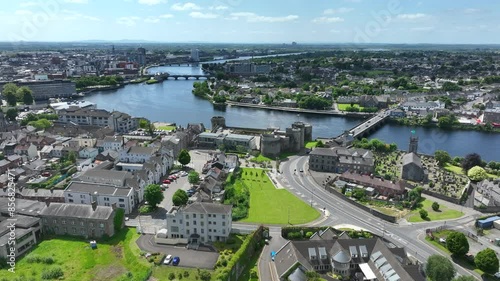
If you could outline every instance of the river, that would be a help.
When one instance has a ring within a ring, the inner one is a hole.
[[[95,92],[83,99],[97,104],[98,108],[121,111],[139,117],[145,117],[152,121],[170,122],[185,126],[189,123],[203,123],[206,127],[210,127],[210,118],[214,116],[225,116],[227,126],[258,128],[278,127],[284,129],[297,120],[313,124],[313,138],[336,136],[360,123],[361,119],[311,114],[301,114],[259,109],[226,106],[225,110],[215,109],[209,101],[194,96],[191,92],[194,80],[178,80],[167,80],[161,83],[148,85],[144,84],[132,84],[113,91]],[[493,134],[476,131],[445,131],[435,128],[413,128],[391,124],[386,124],[369,138],[378,138],[386,142],[397,144],[400,149],[407,149],[411,130],[415,129],[419,140],[419,152],[427,154],[433,154],[435,150],[446,150],[453,156],[462,156],[474,152],[480,154],[485,161],[495,160],[500,162],[500,134]],[[167,72],[171,74],[204,74],[198,66],[164,66],[150,69],[150,73],[159,72]]]

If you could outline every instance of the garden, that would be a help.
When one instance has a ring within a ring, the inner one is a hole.
[[[226,198],[225,203],[233,204],[233,219],[245,222],[272,224],[301,224],[313,221],[320,216],[319,212],[301,200],[291,193],[284,189],[277,189],[273,184],[265,172],[265,170],[253,168],[242,168],[238,173],[228,177],[228,181],[225,188],[226,192]]]
[[[440,206],[437,202],[433,202],[422,197],[415,207],[408,216],[407,220],[410,222],[418,222],[431,221],[442,220],[455,219],[463,216],[463,213],[457,210],[452,209],[445,206]]]

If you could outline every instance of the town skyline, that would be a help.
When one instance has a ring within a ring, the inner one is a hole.
[[[190,1],[138,0],[119,0],[102,3],[91,0],[54,0],[50,1],[22,1],[5,6],[0,14],[6,23],[0,29],[0,41],[16,42],[20,41],[41,42],[119,41],[174,43],[178,42],[195,43],[289,43],[294,42],[307,44],[342,43],[429,44],[499,44],[500,40],[495,36],[500,30],[500,22],[495,16],[500,9],[500,3],[492,3],[485,1],[442,1],[438,3],[427,1],[390,1],[378,2],[363,0],[346,0],[333,3],[316,3],[312,6],[301,0],[287,2],[279,0],[271,3],[236,1]]]

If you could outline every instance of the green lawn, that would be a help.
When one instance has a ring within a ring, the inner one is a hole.
[[[303,224],[317,219],[320,215],[318,211],[307,204],[285,189],[276,189],[267,176],[260,177],[261,169],[243,168],[241,179],[248,186],[250,193],[250,203],[249,214],[247,218],[240,221],[245,222],[275,224]],[[251,171],[253,176],[249,175]],[[256,172],[259,176],[255,176]]]
[[[72,237],[56,237],[52,239],[43,241],[34,248],[31,253],[20,259],[16,264],[16,273],[15,277],[21,277],[23,275],[28,279],[19,279],[22,280],[41,280],[41,271],[48,268],[60,267],[64,273],[64,280],[75,281],[119,280],[128,272],[132,272],[132,277],[127,277],[126,280],[144,280],[147,276],[151,266],[147,261],[139,256],[140,251],[135,242],[138,237],[134,229],[124,229],[109,242],[98,243],[98,247],[95,251],[89,247],[89,243],[83,239]],[[40,263],[28,263],[26,257],[31,255],[37,255],[41,257],[51,257],[55,260],[54,264],[48,265]],[[16,280],[12,274],[6,270],[0,270],[0,280]]]
[[[427,200],[423,196],[423,201],[420,202],[421,206],[411,211],[407,221],[412,222],[417,222],[432,221],[441,220],[454,219],[463,216],[463,213],[459,211],[453,209],[449,209],[448,207],[441,205],[437,212],[432,209],[432,205],[433,201]],[[425,209],[428,213],[428,219],[424,220],[421,218],[419,213],[420,209]]]
[[[352,105],[350,104],[337,104],[338,110],[342,111],[346,111],[347,107],[349,107]],[[353,107],[356,107],[360,109],[361,110],[364,108],[362,107],[358,104],[353,104]]]
[[[316,141],[310,141],[305,143],[305,147],[309,149],[315,148],[318,142]]]
[[[176,126],[156,126],[156,129],[161,130],[167,131],[171,131],[176,129]]]
[[[464,175],[462,168],[458,166],[455,166],[449,163],[446,163],[446,165],[444,167],[445,170],[461,175]],[[498,178],[499,176],[488,173],[487,172],[488,177],[493,178]]]

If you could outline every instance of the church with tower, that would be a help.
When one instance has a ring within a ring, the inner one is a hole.
[[[421,159],[418,153],[418,137],[416,136],[414,131],[412,131],[412,136],[411,134],[408,151],[409,152],[402,156],[401,179],[417,182],[422,182],[427,181],[428,175],[427,170],[423,167]]]

